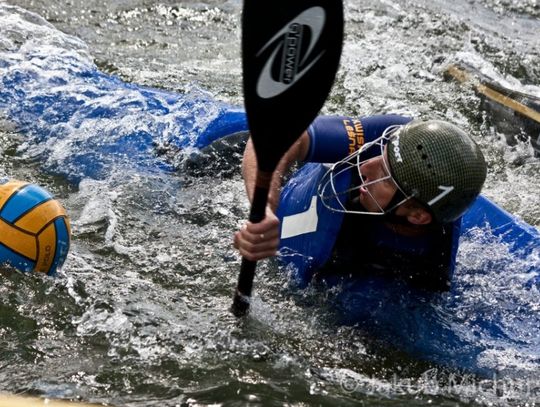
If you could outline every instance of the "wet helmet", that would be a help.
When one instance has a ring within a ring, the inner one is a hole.
[[[443,223],[454,221],[462,215],[473,202],[480,192],[486,177],[487,170],[484,157],[478,145],[463,131],[454,125],[443,121],[433,120],[429,121],[414,121],[406,125],[395,133],[387,145],[388,163],[392,176],[400,188],[408,195],[413,197],[430,209],[436,220]]]

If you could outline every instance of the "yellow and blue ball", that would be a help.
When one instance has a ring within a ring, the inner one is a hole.
[[[64,262],[68,254],[70,243],[70,223],[66,211],[58,201],[53,199],[52,195],[42,188],[36,185],[21,181],[0,181],[0,264],[7,264],[24,272],[34,271],[54,275],[56,271]]]

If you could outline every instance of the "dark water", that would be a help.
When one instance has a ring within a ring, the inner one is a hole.
[[[239,157],[232,157],[221,172],[198,174],[116,174],[102,181],[84,179],[78,186],[41,171],[39,163],[22,147],[24,138],[7,121],[0,126],[1,175],[34,181],[53,191],[69,209],[73,224],[73,249],[60,276],[55,279],[22,275],[6,269],[0,272],[0,390],[22,392],[127,406],[222,405],[508,405],[533,405],[540,401],[535,380],[540,361],[522,360],[501,348],[491,352],[502,368],[518,363],[518,374],[490,380],[421,361],[385,345],[356,328],[336,325],[329,293],[312,288],[293,292],[273,262],[263,263],[259,269],[254,308],[251,317],[238,323],[228,310],[240,260],[231,247],[231,234],[247,216],[247,205],[238,169]],[[346,1],[347,33],[342,66],[325,112],[364,115],[389,111],[424,117],[447,118],[469,130],[485,150],[490,167],[485,194],[532,224],[540,227],[539,162],[527,141],[510,147],[494,125],[495,118],[480,108],[481,100],[470,90],[443,79],[442,72],[448,63],[464,60],[513,88],[540,95],[540,9],[536,1],[351,1]],[[171,2],[135,1],[11,1],[5,2],[37,13],[63,32],[80,38],[87,46],[85,53],[104,71],[133,82],[182,92],[195,83],[225,101],[241,104],[241,76],[238,50],[240,1]],[[500,275],[479,277],[481,288],[492,287],[494,296],[511,294],[531,310],[540,310],[538,291],[523,291],[518,280]],[[505,250],[496,244],[488,247],[479,239],[465,242],[458,258],[464,263],[482,262],[487,248],[492,258]]]

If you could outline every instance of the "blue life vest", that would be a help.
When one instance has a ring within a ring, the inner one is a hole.
[[[276,213],[280,221],[280,257],[283,262],[293,266],[294,275],[302,282],[306,283],[310,281],[314,271],[323,266],[329,259],[345,214],[328,210],[322,203],[317,194],[318,184],[328,169],[325,165],[317,163],[306,163],[289,181],[283,188],[279,206]],[[351,181],[349,171],[335,178],[337,192],[343,191],[349,187]]]
[[[327,265],[333,256],[336,243],[344,222],[345,214],[331,210],[322,204],[317,192],[321,179],[328,170],[327,165],[316,163],[307,163],[299,169],[284,187],[282,192],[279,206],[276,213],[280,221],[280,258],[301,286],[307,285],[315,273]],[[375,258],[375,263],[368,263],[382,270],[387,269],[398,274],[402,271],[407,275],[406,258],[424,259],[435,254],[442,268],[438,267],[421,277],[429,285],[431,280],[438,282],[431,288],[437,290],[445,289],[454,270],[460,232],[461,218],[451,224],[441,226],[441,234],[410,237],[401,235],[388,228],[383,221],[366,224],[362,231],[369,235],[358,235],[358,247],[368,251],[360,254],[352,247],[354,254],[361,255],[363,259]],[[351,180],[350,172],[343,172],[333,179],[337,194],[350,187]],[[367,263],[362,266],[359,270],[354,266],[354,273],[367,267]],[[399,259],[396,266],[392,263],[394,255]]]

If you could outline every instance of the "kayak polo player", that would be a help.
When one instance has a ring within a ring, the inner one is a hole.
[[[454,267],[462,216],[480,193],[487,173],[484,157],[478,145],[463,131],[454,125],[443,121],[419,121],[397,115],[381,115],[357,119],[348,117],[322,116],[317,119],[283,157],[274,176],[265,220],[257,224],[247,223],[235,234],[234,245],[249,260],[261,260],[279,253],[283,262],[295,265],[295,271],[302,281],[315,276],[323,277],[329,273],[358,276],[368,273],[403,279],[416,286],[433,290],[448,289]],[[256,172],[256,160],[252,144],[248,140],[243,161],[243,173],[248,195],[251,200]],[[296,161],[305,163],[291,178],[280,193],[281,178]]]

